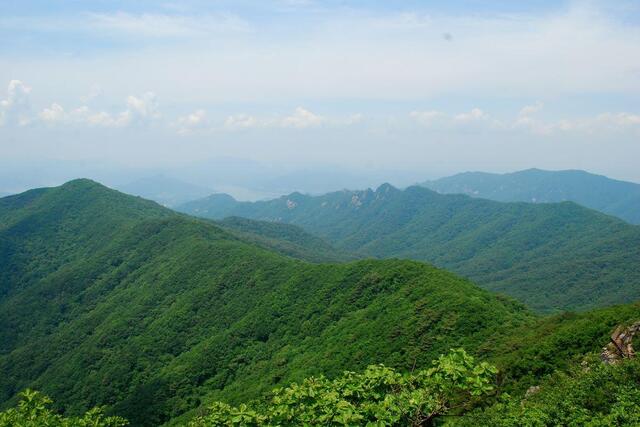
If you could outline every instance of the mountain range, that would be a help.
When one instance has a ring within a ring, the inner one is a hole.
[[[262,229],[241,221],[243,232],[230,232],[212,222],[175,213],[152,202],[114,191],[88,180],[76,180],[57,188],[39,189],[0,199],[0,351],[0,401],[10,405],[18,392],[28,387],[46,392],[73,414],[97,405],[107,405],[113,413],[127,417],[134,425],[159,425],[199,407],[204,402],[217,398],[231,401],[255,397],[274,386],[317,373],[334,374],[376,361],[407,369],[416,364],[424,365],[451,347],[463,346],[476,352],[511,329],[531,321],[532,315],[521,305],[478,288],[470,282],[426,264],[399,260],[369,260],[337,264],[310,263],[258,247],[254,238],[244,239],[245,233]]]
[[[416,186],[402,192],[386,184],[375,191],[335,193],[317,198],[296,194],[275,201],[252,204],[217,195],[227,210],[257,209],[270,222],[226,216],[222,221],[199,219],[164,208],[157,203],[117,192],[85,178],[52,188],[40,188],[0,199],[0,409],[15,405],[20,391],[31,387],[55,398],[56,409],[73,416],[102,405],[108,414],[126,417],[133,426],[184,425],[217,399],[235,404],[263,396],[272,389],[316,374],[334,378],[344,371],[360,370],[377,362],[405,372],[424,367],[452,348],[460,347],[499,368],[497,390],[520,396],[550,375],[561,375],[607,343],[612,329],[638,319],[640,310],[638,303],[542,317],[510,298],[481,289],[469,280],[422,262],[397,259],[356,259],[393,240],[401,229],[406,239],[415,230],[429,230],[428,216],[441,221],[428,241],[448,238],[459,244],[478,236],[494,236],[500,223],[508,251],[482,255],[478,263],[513,251],[523,233],[531,243],[530,229],[514,220],[521,217],[541,235],[540,223],[550,228],[549,235],[578,229],[608,227],[610,258],[619,263],[615,238],[624,238],[635,227],[571,203],[543,205],[505,204],[461,196],[444,196]],[[466,235],[453,232],[469,222],[491,225]],[[311,234],[303,218],[326,227],[324,233]],[[579,242],[572,247],[562,239],[548,243],[574,249],[587,242],[572,234]],[[528,267],[538,269],[559,258],[562,252]],[[342,227],[354,227],[355,233],[347,234],[333,223],[339,218]],[[523,273],[523,264],[500,274]],[[282,212],[273,210],[275,202],[285,207]],[[547,245],[528,256],[551,250]],[[408,214],[398,217],[398,207]],[[553,382],[543,390],[554,390]]]
[[[549,171],[537,169],[529,169],[512,173],[496,174],[481,172],[467,172],[419,184],[438,192],[450,194],[455,193],[466,194],[470,196],[506,202],[517,202],[546,203],[572,201],[589,208],[616,216],[634,224],[640,224],[640,184],[616,180],[579,170]]]
[[[584,309],[637,300],[640,296],[640,227],[570,202],[537,204],[525,203],[505,203],[459,195],[444,195],[416,185],[402,191],[386,183],[375,190],[333,192],[319,197],[294,193],[274,200],[255,202],[238,202],[227,195],[215,195],[179,206],[178,210],[196,216],[219,219],[229,216],[239,216],[259,220],[294,224],[326,240],[338,249],[369,257],[411,259],[429,262],[469,278],[487,289],[503,292],[519,299],[537,311],[546,312],[569,309]]]

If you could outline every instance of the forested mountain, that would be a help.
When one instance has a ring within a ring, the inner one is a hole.
[[[239,217],[229,217],[216,223],[217,225],[246,241],[291,257],[312,262],[338,262],[358,259],[357,255],[338,250],[322,239],[305,231],[300,227],[290,224],[266,221],[260,221]]]
[[[533,322],[532,316],[519,304],[489,293],[452,274],[421,263],[395,260],[314,265],[264,249],[208,221],[182,216],[151,202],[114,191],[88,180],[77,180],[56,188],[34,190],[0,200],[0,401],[11,406],[19,392],[30,386],[51,395],[69,414],[78,414],[96,405],[107,405],[108,413],[125,416],[135,425],[157,425],[188,412],[215,398],[232,402],[255,397],[274,386],[321,373],[334,376],[346,369],[361,369],[372,363],[384,363],[403,370],[428,365],[431,360],[453,347],[466,347],[472,354],[485,355],[493,344],[519,326]]]
[[[503,203],[459,195],[443,195],[422,187],[414,186],[402,191],[386,184],[375,190],[334,192],[321,196],[309,196],[296,193],[273,200],[261,202],[235,202],[228,196],[217,195],[180,206],[179,210],[193,215],[210,218],[222,218],[233,215],[262,220],[295,224],[327,240],[339,249],[382,258],[398,257],[426,261],[470,278],[484,287],[514,296],[538,311],[591,308],[640,299],[640,227],[569,202],[554,204]]]
[[[539,319],[514,329],[511,333],[485,347],[485,362],[477,363],[462,350],[454,350],[433,362],[430,368],[401,373],[379,365],[369,366],[365,372],[348,372],[332,380],[311,378],[283,389],[277,389],[262,399],[235,407],[222,402],[213,403],[205,414],[196,418],[190,427],[207,427],[217,425],[288,425],[291,414],[297,422],[327,420],[326,425],[363,425],[368,421],[375,425],[394,425],[501,426],[505,427],[573,425],[606,426],[640,425],[640,361],[634,358],[631,344],[640,327],[640,305],[624,305],[578,314],[571,313]],[[455,416],[438,417],[440,422],[432,423],[435,413]],[[619,339],[627,340],[623,346]]]
[[[466,172],[432,181],[423,182],[421,185],[441,193],[457,193],[504,202],[525,202],[540,203],[572,201],[582,205],[623,219],[634,224],[640,224],[640,184],[616,180],[579,170],[548,171],[537,169],[530,169],[512,173],[498,174],[479,172]]]
[[[156,175],[150,177],[142,178],[124,185],[117,187],[117,189],[128,194],[139,196],[155,201],[165,206],[172,207],[196,199],[204,197],[212,193],[211,189],[185,182],[178,179],[163,175]]]

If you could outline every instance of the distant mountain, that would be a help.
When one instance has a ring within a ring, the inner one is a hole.
[[[504,174],[496,174],[480,172],[467,172],[419,184],[438,192],[450,194],[455,193],[466,194],[473,197],[484,198],[497,201],[512,202],[518,201],[536,203],[572,201],[582,205],[623,219],[634,224],[640,224],[640,184],[616,180],[578,170],[548,171],[537,169],[531,169],[517,172]]]
[[[428,367],[434,358],[454,347],[464,347],[476,355],[484,353],[498,338],[535,319],[521,304],[483,290],[456,275],[415,261],[371,260],[337,264],[314,264],[266,250],[265,239],[296,244],[298,248],[319,247],[321,254],[331,248],[294,227],[231,219],[222,223],[226,230],[209,221],[181,215],[150,201],[113,191],[89,180],[77,180],[55,188],[38,189],[0,199],[0,407],[13,404],[16,394],[28,387],[46,392],[70,414],[79,414],[96,405],[107,405],[107,412],[125,416],[136,426],[157,426],[217,399],[234,402],[255,397],[276,386],[316,374],[336,375],[345,370],[360,370],[370,363],[383,363],[406,371],[416,367]]]
[[[277,191],[277,195],[298,191],[311,194],[322,194],[344,188],[364,188],[382,182],[379,178],[360,174],[351,173],[345,170],[340,169],[330,170],[312,170],[291,172],[281,176],[266,178],[257,184],[264,189],[269,189],[273,192]]]
[[[116,188],[125,193],[141,197],[158,202],[164,206],[171,207],[184,203],[188,201],[198,199],[210,195],[213,190],[163,175],[158,175],[150,177],[143,178],[122,186]]]
[[[0,191],[0,198],[5,197],[10,195],[12,193],[4,192]]]
[[[543,311],[597,307],[640,299],[640,228],[570,202],[553,204],[503,203],[460,195],[443,195],[415,185],[403,191],[386,184],[375,190],[337,192],[315,197],[295,193],[274,200],[262,202],[234,202],[228,197],[218,196],[188,203],[177,208],[186,213],[209,218],[233,216],[295,224],[325,239],[340,249],[382,258],[400,257],[430,262],[468,277],[486,288],[507,293],[523,301],[536,310]]]

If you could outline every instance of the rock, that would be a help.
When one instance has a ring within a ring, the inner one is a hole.
[[[530,387],[529,387],[525,393],[524,399],[525,398],[526,399],[539,392],[540,390],[540,386],[532,386]]]
[[[294,209],[297,205],[298,204],[294,201],[287,199],[286,204],[287,208],[290,209]]]
[[[600,356],[602,361],[607,364],[614,364],[624,359],[635,358],[635,352],[632,345],[633,338],[638,331],[640,331],[640,321],[639,321],[626,328],[619,326],[615,329],[610,338],[611,342],[606,346],[603,349]]]

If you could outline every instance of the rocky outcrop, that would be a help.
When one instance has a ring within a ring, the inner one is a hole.
[[[614,364],[624,359],[635,358],[635,352],[632,345],[633,336],[640,331],[640,320],[628,327],[618,326],[611,335],[610,340],[611,342],[605,347],[603,349],[600,356],[603,362],[609,364]]]

